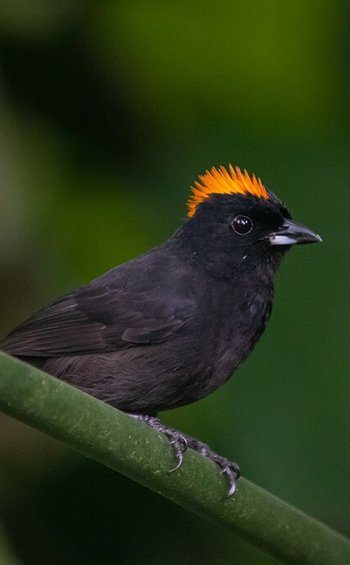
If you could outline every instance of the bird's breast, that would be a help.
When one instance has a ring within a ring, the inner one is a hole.
[[[248,356],[259,339],[265,328],[271,312],[272,302],[272,292],[248,292],[242,295],[241,301],[235,300],[227,303],[225,307],[217,317],[217,323],[212,323],[210,334],[210,343],[207,344],[205,357],[208,370],[205,386],[205,394],[208,394],[226,382],[238,367]]]

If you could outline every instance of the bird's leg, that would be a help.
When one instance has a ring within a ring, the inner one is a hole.
[[[198,453],[216,463],[221,468],[221,473],[227,477],[229,484],[229,488],[227,493],[227,497],[231,497],[234,493],[236,489],[236,482],[240,475],[240,470],[237,464],[219,455],[215,452],[206,444],[192,437],[182,433],[173,428],[166,426],[160,422],[159,418],[153,416],[138,414],[129,414],[128,415],[143,422],[153,429],[166,435],[175,454],[177,462],[175,467],[168,472],[176,471],[181,465],[183,460],[183,456],[187,448],[191,448]]]

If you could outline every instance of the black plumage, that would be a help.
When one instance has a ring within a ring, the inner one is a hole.
[[[294,243],[304,243],[321,240],[310,230],[292,222],[289,212],[270,191],[266,197],[257,196],[252,188],[244,193],[217,193],[212,191],[196,205],[195,212],[169,240],[149,252],[111,270],[79,289],[66,295],[40,311],[9,334],[0,344],[0,348],[33,364],[53,375],[124,411],[144,416],[154,416],[160,411],[190,403],[205,396],[223,384],[247,357],[262,333],[270,316],[273,297],[273,276],[286,250]],[[192,438],[187,438],[189,445],[215,460],[223,467],[229,463]],[[186,438],[177,433],[177,455],[181,461]],[[161,426],[155,418],[145,418],[146,422],[169,434],[176,433]],[[235,473],[227,473],[233,483],[238,467],[231,467]]]

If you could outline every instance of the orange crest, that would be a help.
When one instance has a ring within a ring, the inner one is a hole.
[[[224,166],[220,166],[218,170],[214,167],[209,171],[207,170],[205,174],[199,176],[200,182],[196,181],[194,187],[191,187],[192,193],[188,201],[188,217],[192,217],[196,211],[198,205],[212,194],[250,194],[265,200],[269,198],[269,194],[263,185],[261,180],[254,175],[251,178],[246,170],[242,173],[240,169],[229,164],[229,172]]]

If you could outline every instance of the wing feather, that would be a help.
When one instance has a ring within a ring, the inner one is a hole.
[[[0,344],[0,348],[15,356],[42,357],[69,356],[100,352],[108,352],[141,344],[159,343],[168,339],[192,319],[195,304],[190,300],[175,295],[151,296],[145,292],[130,292],[125,287],[108,285],[100,287],[88,286],[61,298],[40,311],[9,334]]]

